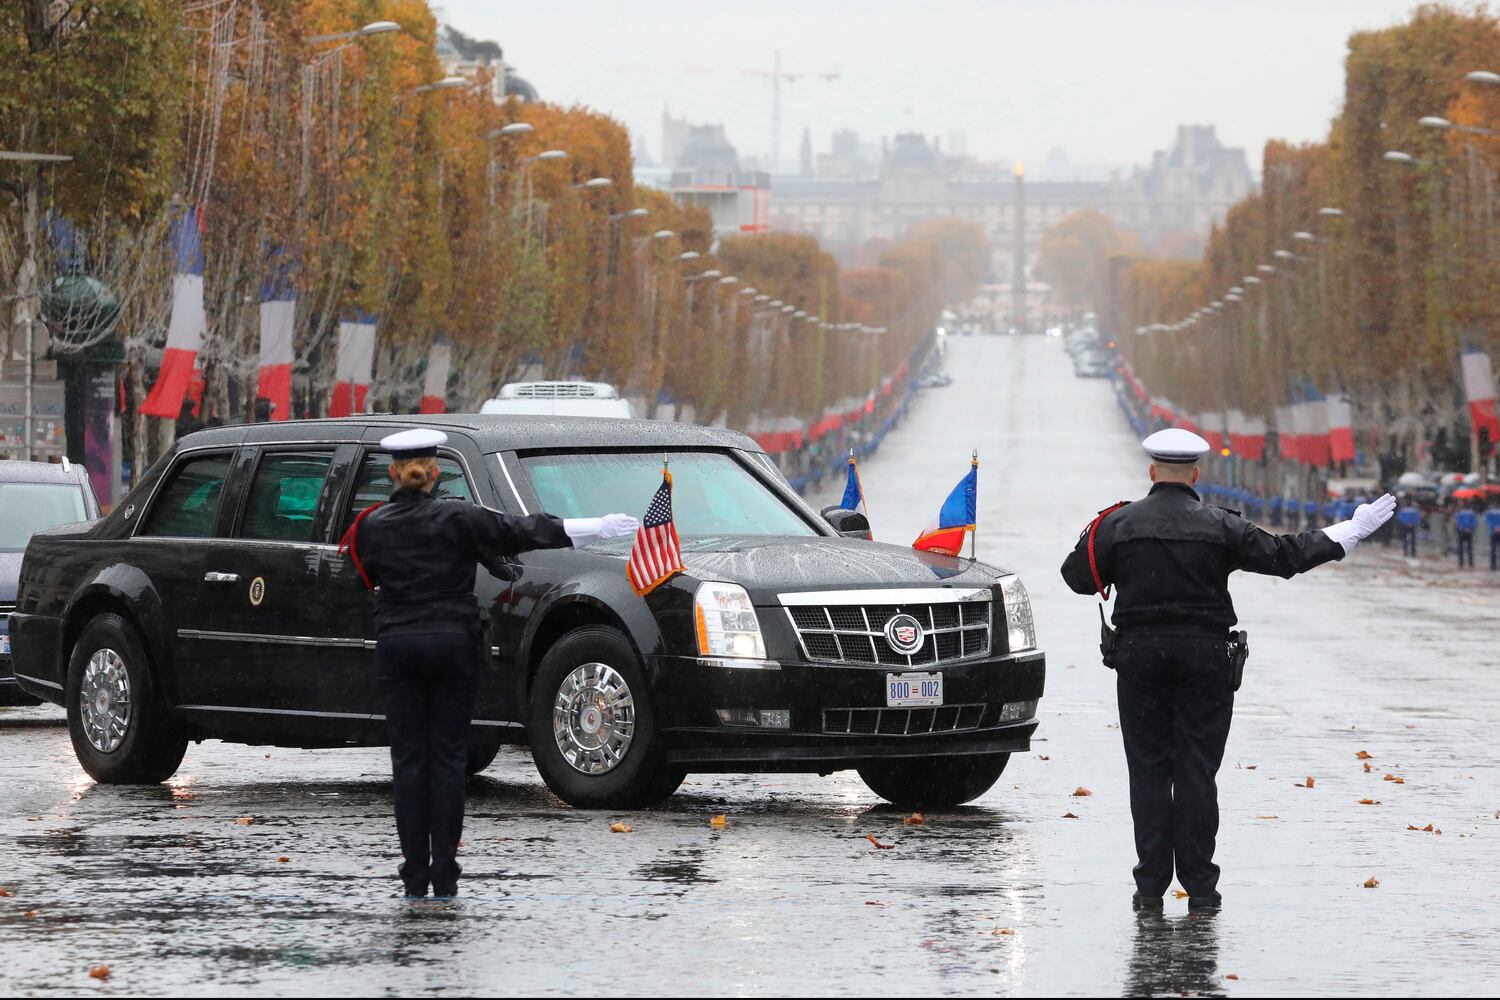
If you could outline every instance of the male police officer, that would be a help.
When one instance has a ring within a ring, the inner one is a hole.
[[[1392,515],[1395,500],[1388,495],[1358,508],[1353,519],[1292,535],[1273,535],[1248,522],[1236,512],[1204,504],[1193,487],[1199,476],[1198,462],[1209,449],[1207,441],[1184,429],[1155,432],[1142,443],[1152,461],[1149,471],[1154,484],[1146,498],[1104,513],[1087,528],[1061,568],[1064,579],[1076,593],[1106,596],[1110,586],[1119,588],[1113,619],[1118,632],[1106,662],[1116,669],[1120,722],[1128,766],[1137,852],[1135,909],[1159,909],[1174,872],[1190,896],[1189,909],[1218,909],[1218,867],[1212,861],[1218,824],[1216,776],[1228,736],[1235,688],[1229,630],[1237,621],[1227,586],[1229,572],[1240,569],[1287,578],[1344,556]]]

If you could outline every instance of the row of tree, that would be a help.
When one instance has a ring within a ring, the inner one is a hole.
[[[19,0],[0,9],[0,149],[70,156],[71,162],[0,164],[0,181],[14,208],[0,219],[0,309],[12,322],[11,357],[38,331],[42,292],[58,273],[82,270],[106,283],[120,304],[112,324],[52,324],[47,348],[66,358],[111,335],[125,344],[124,393],[128,421],[150,388],[172,307],[172,224],[193,207],[202,233],[206,329],[198,354],[206,411],[232,421],[253,413],[263,291],[279,282],[295,290],[293,393],[296,416],[325,413],[335,375],[339,323],[355,314],[376,317],[377,347],[368,400],[380,409],[414,409],[435,337],[452,345],[449,407],[472,408],[521,371],[613,381],[655,410],[750,429],[772,420],[814,422],[850,400],[865,400],[921,340],[943,305],[969,295],[982,276],[986,252],[979,229],[934,223],[884,251],[879,266],[843,274],[812,239],[777,235],[716,237],[708,212],[634,185],[630,135],[618,122],[586,108],[495,99],[483,70],[465,86],[444,84],[427,0],[78,0]],[[146,419],[133,419],[136,450],[153,451]],[[393,21],[400,30],[358,33],[377,21]]]
[[[1070,265],[1069,279],[1087,294],[1143,384],[1191,414],[1239,410],[1275,421],[1275,411],[1310,393],[1348,392],[1359,438],[1392,471],[1426,460],[1466,468],[1474,448],[1460,374],[1461,351],[1500,347],[1500,266],[1496,169],[1500,164],[1500,87],[1470,72],[1500,69],[1500,24],[1486,9],[1429,5],[1417,9],[1406,24],[1350,37],[1344,103],[1324,142],[1297,146],[1273,140],[1264,150],[1262,189],[1231,208],[1198,261],[1142,257],[1107,220],[1074,218],[1050,237],[1054,262]]]

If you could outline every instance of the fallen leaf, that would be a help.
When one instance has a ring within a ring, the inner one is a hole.
[[[1061,818],[1071,819],[1075,819],[1079,818],[1074,814],[1069,811],[1064,814]]]
[[[629,833],[633,832],[633,827],[629,826],[622,822],[615,822],[610,825],[609,830],[613,833]]]
[[[1015,933],[1013,929],[1006,927],[1007,928],[997,928],[989,932],[992,936],[1013,936]]]
[[[1274,820],[1279,819],[1279,816],[1275,815],[1258,815],[1254,818],[1261,820]]]
[[[1376,888],[1380,885],[1379,879],[1373,876],[1372,876],[1363,883],[1363,887],[1371,889]]]
[[[1236,974],[1226,974],[1225,978],[1228,980],[1238,981],[1240,977]]]
[[[1093,794],[1090,790],[1082,786],[1078,786],[1072,794],[1075,797],[1087,797]]]
[[[195,798],[195,794],[193,792],[174,789],[172,792],[172,796],[174,800],[191,800]]]
[[[277,858],[278,863],[286,863],[291,861],[290,857],[284,855]]]
[[[1356,753],[1356,759],[1363,760],[1368,760],[1372,759],[1372,755],[1365,750],[1361,750]]]
[[[104,980],[110,977],[111,972],[109,967],[104,964],[99,964],[89,970],[89,976],[99,980]]]
[[[712,817],[709,822],[711,827],[715,829],[723,829],[727,827],[727,814],[719,814]]]
[[[1310,776],[1305,779],[1306,782],[1296,783],[1296,787],[1307,788],[1315,788],[1315,777]]]
[[[1250,765],[1245,765],[1245,769],[1250,770],[1256,770],[1259,766],[1256,764],[1248,764]]]
[[[882,850],[889,850],[894,849],[895,845],[890,845],[882,843],[872,834],[867,834],[865,839],[877,849]]]
[[[915,812],[907,817],[903,817],[903,825],[914,826],[925,825],[925,818],[923,814],[919,812]]]
[[[13,894],[10,891],[0,886],[0,898],[9,897]]]
[[[886,907],[886,903],[874,900],[869,900],[865,901],[865,906],[878,907]]]
[[[1363,764],[1364,773],[1371,773],[1373,770],[1373,766],[1367,762]]]
[[[1190,894],[1186,891],[1179,889],[1173,891],[1174,898],[1180,899],[1187,898]]]
[[[1379,805],[1382,803],[1378,800],[1374,800],[1369,798],[1364,798],[1358,801],[1360,805]]]
[[[1394,774],[1388,773],[1384,775],[1383,780],[1399,784],[1404,784],[1404,778],[1398,776]]]
[[[34,910],[28,910],[23,914],[24,918],[29,919],[34,919],[38,915],[38,911]]]
[[[1048,761],[1051,759],[1049,755],[1039,755],[1039,759],[1043,761]]]
[[[253,824],[255,818],[252,816],[243,816],[236,819],[235,822],[238,825],[247,826]]]

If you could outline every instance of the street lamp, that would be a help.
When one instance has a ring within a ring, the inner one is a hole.
[[[613,182],[610,178],[604,177],[595,177],[584,182],[575,184],[569,186],[574,189],[602,190],[613,186]]]
[[[676,259],[680,261],[689,261],[697,259],[701,256],[698,252],[689,250],[679,254]]]
[[[1500,86],[1500,74],[1488,71],[1472,71],[1466,74],[1465,79],[1468,82],[1496,86]]]
[[[449,76],[428,84],[422,85],[412,89],[411,94],[420,94],[435,91],[465,88],[471,85],[471,81],[465,77],[455,76]]]
[[[1424,127],[1441,130],[1455,130],[1474,134],[1489,135],[1495,134],[1493,130],[1480,127],[1456,124],[1446,118],[1438,116],[1425,116],[1418,119],[1418,124]]]
[[[660,229],[653,233],[650,238],[661,240],[670,239],[676,236],[676,232],[669,229]]]
[[[1292,239],[1307,242],[1316,242],[1317,238],[1312,233],[1305,231],[1297,231],[1292,234]]]
[[[534,126],[526,122],[513,122],[489,133],[489,138],[499,138],[531,133],[535,131]]]
[[[1410,154],[1403,151],[1391,150],[1383,152],[1382,157],[1385,161],[1398,164],[1415,166],[1418,162],[1416,158]]]
[[[376,21],[367,24],[358,29],[346,32],[310,37],[305,41],[310,44],[319,44],[399,31],[403,30],[401,25],[393,21]]]

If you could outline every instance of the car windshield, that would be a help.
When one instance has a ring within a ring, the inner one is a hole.
[[[813,535],[817,533],[782,500],[728,454],[707,452],[671,454],[670,464],[673,480],[673,514],[679,536],[766,535]],[[662,453],[581,453],[530,455],[521,462],[545,511],[561,517],[590,517],[618,511],[641,517],[662,482]]]
[[[23,551],[33,533],[39,530],[63,524],[85,520],[87,516],[82,491],[78,486],[69,484],[25,483],[2,483],[0,490],[0,551]]]

